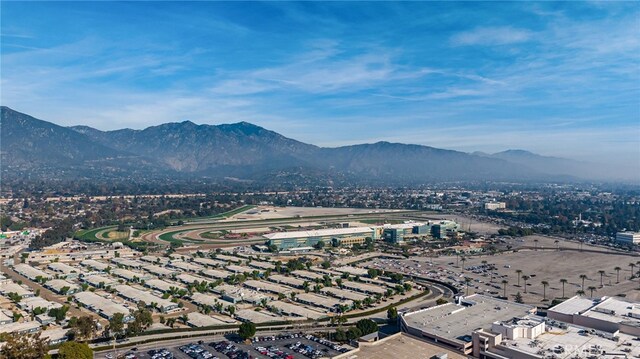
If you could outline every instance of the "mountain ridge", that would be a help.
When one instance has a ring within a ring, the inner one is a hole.
[[[222,178],[231,177],[256,181],[274,181],[278,178],[304,178],[309,182],[314,176],[331,182],[334,177],[357,183],[394,184],[412,184],[436,181],[512,181],[572,180],[570,174],[548,173],[516,161],[512,153],[485,156],[427,146],[383,141],[337,147],[321,147],[301,142],[245,121],[219,125],[196,124],[190,121],[172,122],[149,127],[140,130],[126,129],[103,131],[84,125],[64,127],[26,115],[3,106],[1,120],[3,157],[10,168],[15,168],[19,163],[28,171],[28,164],[72,171],[85,171],[93,175],[128,173],[133,170],[137,173],[163,173],[168,176],[176,176]],[[27,145],[41,140],[36,129],[44,126],[64,141],[45,141],[38,148]],[[7,127],[12,129],[9,136],[4,132]],[[50,161],[51,156],[62,160]],[[19,142],[12,137],[23,138]]]

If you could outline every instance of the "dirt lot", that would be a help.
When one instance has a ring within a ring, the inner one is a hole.
[[[595,287],[594,297],[618,295],[623,294],[634,300],[640,299],[640,281],[636,277],[632,282],[629,278],[631,272],[629,264],[638,262],[640,257],[612,251],[606,248],[584,245],[581,252],[579,243],[563,242],[555,243],[555,239],[538,236],[531,236],[524,239],[524,242],[517,241],[514,247],[524,246],[538,249],[522,249],[515,253],[496,255],[470,256],[464,264],[465,271],[455,265],[457,257],[453,256],[434,258],[412,258],[411,261],[428,262],[432,259],[435,268],[440,267],[449,269],[457,273],[457,277],[466,276],[473,279],[469,292],[487,293],[491,291],[503,293],[502,280],[508,280],[507,294],[511,299],[518,291],[522,294],[525,302],[540,305],[549,305],[548,301],[543,302],[543,280],[549,283],[546,291],[547,300],[562,297],[562,289],[561,278],[567,279],[565,286],[565,296],[570,297],[582,288],[581,274],[587,275],[584,286],[586,294],[591,295],[589,287]],[[495,265],[496,269],[492,284],[490,271],[474,274],[469,268],[482,265],[482,260]],[[524,293],[524,274],[531,277],[527,282],[527,294]],[[613,269],[617,266],[621,268],[619,272],[619,283],[617,283],[617,272]],[[600,285],[600,270],[606,271],[602,277],[603,288]],[[521,270],[520,286],[518,286],[518,274],[515,270]],[[639,269],[640,265],[636,265],[635,270]],[[497,284],[499,288],[492,287]]]

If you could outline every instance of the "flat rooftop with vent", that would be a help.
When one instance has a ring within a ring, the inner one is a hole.
[[[618,331],[631,335],[640,336],[640,303],[630,301],[620,297],[604,297],[591,299],[579,296],[575,296],[549,309],[548,313],[549,317],[558,320],[603,331],[612,332]]]
[[[640,342],[633,336],[617,332],[611,333],[559,322],[550,319],[546,320],[542,317],[530,316],[503,323],[494,323],[491,330],[479,330],[473,333],[474,343],[474,351],[472,356],[478,358],[508,358],[512,359],[527,358],[581,359],[594,358],[623,358],[638,357],[640,353]]]
[[[459,303],[449,303],[401,315],[401,327],[402,331],[427,341],[437,343],[445,347],[460,351],[466,354],[471,353],[472,341],[472,333],[476,330],[483,328],[489,330],[494,322],[510,320],[517,317],[522,317],[534,313],[536,308],[532,306],[508,301],[479,294],[475,294],[461,299]]]

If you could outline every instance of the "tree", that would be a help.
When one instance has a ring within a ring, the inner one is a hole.
[[[49,310],[48,315],[56,320],[56,322],[59,322],[65,319],[67,311],[69,310],[69,306],[65,305],[59,308],[53,308]]]
[[[520,269],[518,269],[515,271],[518,277],[517,284],[518,287],[520,287],[520,279],[522,274],[522,270]]]
[[[40,333],[34,334],[26,334],[22,335],[10,334],[6,336],[6,340],[4,345],[0,351],[0,356],[4,359],[39,359],[44,358],[47,353],[48,348],[45,340],[40,339]]]
[[[365,335],[376,332],[378,329],[378,325],[373,321],[369,319],[360,319],[356,324],[356,328],[357,328],[361,331],[362,335]]]
[[[596,291],[596,287],[592,286],[589,286],[588,289],[590,292],[590,297],[593,297],[593,292]]]
[[[356,339],[362,336],[363,334],[361,330],[356,327],[350,327],[347,332],[347,339],[351,340]]]
[[[503,297],[506,298],[507,298],[506,289],[507,283],[508,285],[508,280],[504,279],[502,280],[503,288]]]
[[[314,248],[319,250],[324,248],[325,246],[325,242],[321,240],[317,242],[314,246]]]
[[[618,266],[616,266],[615,268],[614,266],[614,270],[616,271],[617,276],[616,283],[619,283],[619,275],[620,271],[622,268]]]
[[[465,277],[464,279],[466,286],[466,295],[470,294],[469,293],[469,285],[472,281],[473,280],[469,277]]]
[[[635,263],[629,263],[629,265],[628,265],[631,269],[631,274],[630,279],[633,279],[634,277],[634,273],[635,273],[634,271]]]
[[[238,332],[238,335],[244,340],[250,339],[251,338],[255,335],[256,331],[256,326],[254,323],[250,322],[245,322],[240,325]]]
[[[153,325],[153,320],[150,311],[145,309],[139,309],[133,313],[134,320],[127,325],[127,335],[138,335],[145,331],[152,323]]]
[[[377,269],[373,268],[369,268],[367,272],[368,272],[368,276],[373,279],[374,279],[379,275],[379,271]]]
[[[124,317],[123,313],[115,313],[111,318],[109,321],[109,330],[114,338],[120,336],[123,331],[124,327]]]
[[[565,285],[568,281],[567,279],[563,278],[559,280],[562,285],[562,298],[565,298]]]
[[[600,275],[600,283],[601,281],[600,285],[601,289],[603,286],[603,277],[605,273],[605,271],[603,270],[599,270],[598,272]]]
[[[338,328],[334,334],[334,340],[335,340],[339,342],[346,342],[347,340],[347,334],[343,329],[339,328]]]
[[[525,275],[523,276],[522,277],[522,278],[524,282],[524,293],[527,293],[527,282],[531,277],[529,275]]]
[[[85,316],[78,318],[75,324],[76,335],[80,340],[84,339],[85,340],[90,340],[93,336],[96,330],[97,330],[97,326],[95,321],[92,317],[88,316]]]
[[[524,302],[521,294],[519,293],[521,292],[517,292],[515,296],[514,301],[517,303],[523,304]]]
[[[398,315],[397,309],[396,307],[392,307],[387,310],[387,316],[388,320],[390,323],[394,323],[397,321]]]
[[[543,286],[543,301],[546,301],[546,289],[549,284],[547,281],[542,281],[541,283]]]
[[[59,349],[58,359],[93,359],[93,350],[85,343],[80,343],[71,341],[63,343]]]
[[[582,273],[579,277],[582,281],[582,289],[584,292],[585,286],[584,288],[585,282],[586,278],[587,280],[587,275],[583,274]]]

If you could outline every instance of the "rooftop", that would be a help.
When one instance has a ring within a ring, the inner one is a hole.
[[[373,232],[374,229],[370,227],[352,227],[348,228],[327,229],[304,231],[278,232],[266,234],[263,236],[268,239],[284,239],[297,238],[316,237],[337,236],[342,235],[365,234]]]
[[[535,307],[523,304],[502,300],[487,296],[476,294],[464,298],[462,305],[449,303],[405,314],[402,318],[408,326],[444,338],[461,342],[468,342],[473,331],[481,328],[490,329],[493,322],[509,320],[513,318],[527,315],[534,311]]]

